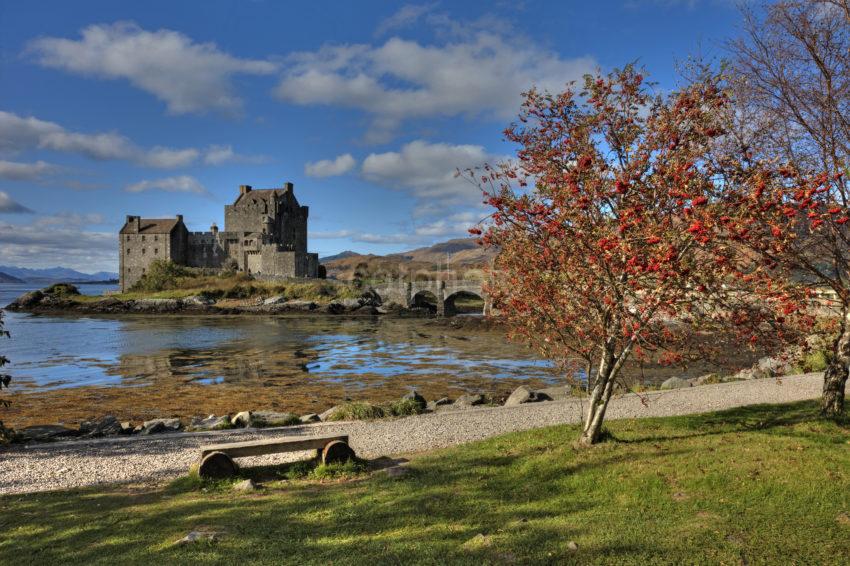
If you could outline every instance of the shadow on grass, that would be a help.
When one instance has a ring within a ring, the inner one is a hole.
[[[802,401],[786,404],[764,404],[744,406],[715,412],[684,416],[646,419],[651,422],[664,422],[666,426],[660,434],[645,434],[635,438],[628,438],[609,431],[607,441],[626,444],[638,444],[733,433],[738,432],[769,431],[773,429],[783,429],[782,434],[789,434],[789,427],[803,423],[830,422],[844,429],[850,428],[850,421],[845,417],[838,419],[827,419],[821,416],[819,404],[815,401]],[[677,428],[695,432],[679,434],[666,434],[670,429],[669,425],[673,425]]]
[[[705,446],[695,442],[669,446],[660,452],[644,443],[736,432],[772,431],[818,421],[816,402],[778,406],[762,405],[703,415],[611,423],[615,433],[635,437],[584,451],[572,448],[578,428],[563,426],[511,434],[413,459],[410,473],[396,479],[377,473],[362,481],[295,481],[248,495],[230,490],[232,482],[206,485],[173,484],[171,491],[94,490],[2,498],[0,504],[10,508],[5,541],[0,538],[0,562],[13,557],[20,563],[170,563],[283,562],[351,564],[364,563],[458,563],[683,562],[694,559],[692,540],[681,537],[682,521],[694,518],[682,511],[695,500],[672,501],[668,481],[700,457]],[[727,561],[739,551],[719,524],[693,535],[717,562]],[[219,543],[178,548],[170,544],[200,526],[226,532]],[[240,476],[262,481],[279,480],[305,464],[245,468]],[[729,482],[724,478],[703,487],[721,486],[705,495],[709,504],[726,495]],[[777,435],[765,437],[765,458],[785,441]],[[616,524],[634,532],[614,532],[599,537],[600,525]],[[593,540],[576,554],[567,547],[570,540]],[[744,509],[756,509],[756,499],[745,502]],[[717,456],[702,456],[707,467]],[[632,523],[621,523],[624,516],[634,517]]]

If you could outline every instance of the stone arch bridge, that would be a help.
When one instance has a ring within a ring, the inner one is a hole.
[[[478,281],[456,280],[436,280],[408,281],[398,280],[373,285],[371,289],[380,297],[383,303],[395,303],[410,308],[416,306],[418,298],[431,294],[436,299],[437,315],[442,316],[450,316],[456,313],[455,300],[462,297],[476,297],[484,301],[483,314],[491,314],[491,304],[488,296],[484,293],[482,283]]]

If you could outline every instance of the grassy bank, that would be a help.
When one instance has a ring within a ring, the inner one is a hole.
[[[262,563],[333,564],[388,563],[697,563],[716,564],[803,563],[838,564],[850,554],[850,427],[816,419],[814,402],[780,406],[761,406],[688,417],[611,422],[612,440],[590,450],[573,449],[576,428],[564,426],[510,435],[412,458],[409,475],[395,479],[378,474],[335,480],[313,473],[306,479],[273,481],[257,493],[237,493],[225,485],[203,485],[185,479],[162,489],[114,488],[0,498],[2,509],[1,563]],[[225,532],[220,541],[175,548],[170,543],[201,527]],[[281,479],[298,475],[282,468],[274,474]]]

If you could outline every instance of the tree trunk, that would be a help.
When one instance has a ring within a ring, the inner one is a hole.
[[[833,349],[833,357],[824,374],[823,392],[821,410],[823,415],[834,418],[840,416],[844,411],[845,388],[850,366],[850,319],[849,312],[842,326],[842,331],[835,343]]]
[[[594,388],[588,408],[584,426],[578,443],[584,446],[589,446],[598,442],[601,433],[605,413],[609,402],[613,392],[614,380],[607,377],[607,379],[598,381]]]
[[[602,430],[602,425],[607,406],[613,392],[614,378],[620,364],[615,362],[615,358],[610,350],[602,357],[592,390],[581,436],[578,444],[589,446],[597,442]]]
[[[846,382],[848,378],[848,367],[846,363],[835,359],[827,368],[824,375],[823,392],[821,407],[822,414],[829,417],[837,417],[843,414],[844,409],[845,389]]]

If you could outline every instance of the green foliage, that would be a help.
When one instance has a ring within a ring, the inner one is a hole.
[[[141,291],[154,292],[177,288],[179,279],[190,275],[190,272],[186,267],[180,266],[169,260],[156,259],[148,267],[144,275],[131,287],[131,291]]]
[[[61,297],[76,296],[80,295],[78,288],[75,285],[67,283],[55,283],[44,289],[43,294]]]
[[[800,369],[804,372],[817,372],[824,371],[828,366],[832,358],[832,352],[825,350],[819,350],[806,354],[800,362]]]
[[[387,413],[391,416],[406,416],[420,414],[424,412],[424,409],[420,403],[412,399],[401,399],[391,403],[387,409]]]
[[[381,418],[385,416],[384,410],[380,407],[366,403],[358,402],[352,402],[341,405],[327,420],[334,421],[361,420],[371,420]]]

